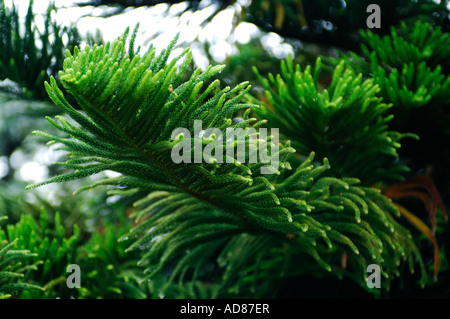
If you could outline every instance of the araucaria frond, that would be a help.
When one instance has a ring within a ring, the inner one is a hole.
[[[378,95],[380,89],[373,79],[363,79],[362,75],[355,72],[342,61],[332,70],[331,83],[326,86],[320,82],[323,73],[321,59],[317,59],[314,69],[308,66],[303,70],[289,58],[281,62],[281,74],[274,76],[270,74],[265,78],[254,68],[260,83],[264,88],[268,103],[253,100],[263,106],[256,111],[263,118],[268,119],[268,125],[279,128],[284,137],[290,140],[294,148],[301,154],[306,155],[315,150],[319,158],[328,157],[332,166],[333,175],[339,177],[358,177],[366,185],[381,182],[400,180],[408,169],[399,159],[397,152],[401,138],[418,136],[388,130],[388,122],[393,118],[387,112],[393,105],[384,103]]]
[[[268,138],[267,144],[271,146],[266,155],[270,158],[278,157],[277,166],[251,160],[251,151],[260,153],[263,143],[262,133],[255,130],[266,122],[249,117],[256,105],[240,103],[250,88],[246,82],[232,88],[220,88],[219,80],[210,81],[224,66],[208,67],[204,72],[197,68],[184,83],[179,83],[191,64],[191,51],[187,49],[169,62],[169,57],[175,41],[158,56],[153,47],[144,55],[125,49],[127,32],[111,44],[67,52],[63,70],[58,74],[62,84],[83,110],[76,110],[67,102],[53,77],[46,86],[49,97],[71,117],[47,118],[53,126],[65,133],[67,137],[52,136],[42,132],[34,133],[60,145],[70,158],[61,164],[73,171],[28,188],[55,182],[65,182],[109,170],[121,173],[118,177],[102,179],[84,187],[80,191],[103,185],[115,186],[114,194],[125,195],[144,191],[149,194],[135,203],[135,214],[138,224],[127,237],[134,241],[129,249],[143,249],[141,263],[150,277],[170,262],[176,262],[171,275],[175,278],[190,269],[198,270],[206,260],[216,257],[232,240],[247,240],[245,236],[270,239],[271,245],[260,245],[262,251],[287,243],[296,250],[309,255],[313,259],[295,259],[290,262],[299,264],[313,261],[329,272],[332,268],[333,256],[348,252],[355,267],[350,269],[363,285],[367,264],[375,263],[381,266],[387,279],[395,275],[402,260],[410,259],[412,265],[417,252],[408,231],[395,222],[390,214],[398,212],[389,200],[374,189],[359,186],[356,178],[336,178],[327,174],[329,167],[327,158],[321,164],[314,161],[314,152],[301,161],[290,159],[294,150],[288,143],[275,145],[276,139]],[[181,143],[194,145],[187,153],[195,158],[195,145],[206,148],[214,144],[215,156],[204,155],[199,160],[173,161],[172,153]],[[225,138],[228,128],[253,132],[243,143],[249,150],[241,160],[230,158],[224,150],[230,147],[239,151],[240,142]],[[244,109],[242,120],[233,122],[233,114]],[[207,134],[207,128],[216,128],[215,134]],[[236,257],[222,254],[222,261]],[[198,130],[197,121],[201,121],[203,131]],[[184,128],[181,133],[171,134],[178,128]],[[224,267],[239,264],[223,262]]]

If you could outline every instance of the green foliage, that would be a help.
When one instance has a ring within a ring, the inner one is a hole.
[[[205,264],[221,255],[221,267],[228,285],[238,280],[238,269],[254,263],[253,254],[242,254],[237,252],[248,239],[245,234],[255,239],[251,247],[259,258],[271,258],[270,252],[284,243],[307,258],[290,258],[292,268],[314,264],[329,272],[337,256],[345,252],[351,255],[351,275],[365,287],[366,265],[373,262],[381,265],[385,276],[388,280],[399,274],[398,266],[407,259],[413,271],[415,258],[421,261],[409,232],[393,219],[392,214],[398,214],[396,207],[376,189],[359,186],[356,178],[334,178],[327,173],[330,167],[327,158],[321,164],[314,161],[314,153],[301,160],[293,158],[289,143],[281,144],[277,154],[281,165],[270,174],[261,174],[262,163],[249,163],[247,153],[245,162],[227,162],[225,156],[219,160],[206,157],[203,163],[174,163],[171,157],[172,148],[184,139],[190,142],[199,141],[208,146],[218,136],[201,136],[194,129],[194,120],[202,120],[204,128],[217,127],[225,136],[226,128],[257,128],[266,122],[248,117],[256,105],[239,103],[250,88],[246,82],[232,88],[220,89],[219,81],[209,79],[222,70],[223,66],[209,67],[203,72],[195,70],[186,82],[178,83],[191,62],[191,52],[187,50],[169,62],[169,57],[175,41],[158,56],[153,47],[142,56],[133,49],[133,36],[127,53],[125,46],[127,32],[111,44],[67,52],[63,70],[58,74],[62,84],[83,109],[78,111],[66,101],[54,78],[46,86],[49,97],[71,117],[48,118],[50,124],[65,133],[67,137],[54,136],[38,131],[34,134],[47,138],[66,152],[70,159],[59,164],[73,171],[28,188],[55,182],[66,182],[109,170],[121,173],[118,177],[102,179],[81,188],[78,192],[103,185],[117,186],[109,194],[126,196],[143,192],[149,194],[135,202],[134,216],[138,225],[122,239],[131,242],[130,251],[142,249],[140,265],[145,267],[144,279],[151,278],[170,267],[171,280],[196,280],[201,274]],[[263,142],[257,132],[253,137],[258,143],[244,142],[250,149],[258,151]],[[245,109],[241,122],[232,122],[233,113]],[[180,126],[188,129],[182,135],[172,136],[172,131]],[[228,145],[237,146],[235,141],[224,140],[223,149]]]
[[[44,21],[44,30],[38,30],[33,22],[34,16],[32,9],[33,1],[30,2],[24,24],[22,24],[17,10],[14,5],[11,10],[6,7],[4,1],[2,0],[0,4],[0,80],[8,79],[16,83],[20,89],[8,86],[2,88],[28,99],[46,99],[47,97],[43,89],[43,84],[62,67],[65,47],[72,48],[80,43],[77,29],[73,28],[62,27],[51,20],[52,6],[49,7]],[[63,36],[67,36],[67,43],[64,43]]]
[[[268,103],[256,111],[261,117],[268,119],[268,126],[279,128],[284,137],[291,140],[293,147],[301,154],[306,155],[314,150],[319,158],[327,157],[330,161],[333,175],[339,177],[359,177],[365,185],[371,185],[376,182],[400,179],[407,168],[399,162],[397,150],[400,146],[400,140],[408,135],[388,130],[388,123],[393,117],[385,114],[392,105],[385,104],[377,95],[380,90],[373,79],[363,80],[361,74],[357,74],[345,65],[343,60],[333,71],[329,85],[321,83],[321,61],[319,57],[313,71],[309,65],[302,71],[300,65],[294,65],[291,58],[281,62],[281,74],[274,76],[269,72],[267,80],[261,76],[255,67],[254,70],[265,91]]]
[[[138,252],[126,253],[127,244],[117,240],[129,231],[130,225],[124,218],[120,218],[117,224],[106,223],[104,227],[100,228],[90,237],[88,242],[79,248],[77,262],[80,266],[82,273],[81,279],[82,285],[81,289],[77,289],[76,293],[78,298],[121,298],[142,299],[151,298],[156,290],[145,284],[141,284],[142,278],[142,270],[137,266],[140,256]]]
[[[7,225],[5,231],[0,234],[0,240],[8,240],[13,241],[16,247],[22,251],[31,251],[35,254],[27,254],[27,262],[23,261],[24,269],[32,268],[35,270],[25,272],[25,280],[43,288],[39,290],[28,290],[14,296],[26,299],[47,299],[75,297],[80,298],[149,298],[155,294],[157,290],[148,285],[140,285],[142,275],[142,271],[137,265],[140,256],[137,252],[125,254],[126,244],[118,242],[119,237],[125,234],[130,229],[130,224],[124,217],[117,221],[103,220],[104,227],[97,226],[93,233],[81,233],[77,225],[73,225],[73,231],[69,233],[67,228],[62,225],[61,214],[44,208],[37,217],[23,213],[17,223]],[[66,284],[66,278],[70,274],[66,272],[68,264],[79,264],[81,271],[82,288],[78,289],[69,289]],[[34,206],[25,202],[15,207],[20,211],[32,210]],[[50,215],[55,217],[49,219]]]
[[[22,292],[39,290],[43,289],[38,286],[23,282],[24,274],[31,270],[36,270],[37,264],[28,265],[27,260],[31,259],[37,255],[32,253],[28,250],[17,250],[13,249],[18,244],[18,239],[8,242],[5,238],[4,231],[0,229],[0,299],[6,299],[13,296],[16,297]],[[7,219],[4,216],[0,221]]]
[[[381,93],[385,100],[393,103],[396,108],[417,108],[425,105],[444,106],[450,102],[450,65],[448,58],[450,51],[450,34],[442,31],[440,27],[435,27],[429,23],[423,23],[418,21],[412,27],[403,22],[397,29],[392,26],[390,35],[381,37],[368,30],[362,30],[361,34],[363,41],[361,48],[361,58],[354,53],[350,53],[345,59],[347,63],[366,76],[372,76],[381,89]]]
[[[418,64],[425,61],[428,66],[433,68],[441,65],[445,74],[449,73],[450,62],[448,61],[450,36],[448,32],[443,32],[441,27],[419,21],[412,25],[407,24],[402,21],[398,27],[391,27],[390,35],[382,37],[374,34],[368,30],[361,30],[361,34],[363,39],[362,50],[364,57],[369,57],[372,52],[385,64],[394,67],[400,68],[405,63],[411,62]]]
[[[35,283],[44,285],[44,291],[27,291],[22,293],[22,298],[53,298],[60,297],[61,289],[66,288],[66,268],[76,258],[77,246],[79,243],[79,230],[75,225],[73,235],[67,238],[65,229],[61,222],[60,214],[56,213],[54,217],[54,221],[51,225],[46,211],[42,210],[38,221],[30,215],[22,215],[18,223],[7,225],[6,230],[0,238],[1,240],[17,241],[17,247],[23,250],[33,251],[34,255],[32,262],[36,264],[40,264],[35,271],[25,277]]]
[[[444,31],[438,26],[423,22],[417,22],[413,24],[401,23],[398,27],[392,28],[390,34],[382,37],[376,35],[370,31],[361,31],[363,42],[359,56],[355,53],[342,54],[341,58],[345,60],[347,65],[362,73],[365,78],[372,78],[381,89],[380,93],[386,103],[392,103],[393,107],[387,112],[394,117],[389,125],[390,129],[402,132],[413,132],[420,137],[419,142],[405,140],[399,153],[408,163],[413,172],[423,173],[425,170],[429,171],[444,199],[448,197],[450,173],[448,169],[449,165],[448,161],[450,152],[450,130],[448,124],[450,120],[450,113],[448,107],[450,100],[450,65],[448,59],[450,40],[449,33]],[[340,63],[341,59],[334,59],[334,64]]]

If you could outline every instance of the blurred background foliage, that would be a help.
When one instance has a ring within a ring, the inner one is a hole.
[[[269,104],[252,66],[264,75],[280,73],[280,61],[291,55],[294,63],[304,66],[314,64],[318,56],[323,56],[326,64],[319,80],[326,87],[332,74],[325,67],[342,61],[379,85],[384,102],[394,104],[387,112],[395,117],[389,124],[389,130],[418,134],[420,140],[404,139],[398,153],[411,169],[406,178],[419,174],[427,174],[433,179],[445,205],[450,208],[450,111],[449,68],[450,28],[449,1],[411,0],[312,0],[206,1],[101,0],[43,1],[0,1],[0,218],[4,219],[0,233],[0,250],[8,243],[14,243],[7,248],[23,251],[23,260],[7,271],[18,271],[20,285],[2,295],[5,284],[0,281],[0,296],[23,298],[158,298],[265,297],[362,297],[373,298],[370,294],[343,276],[341,280],[325,277],[319,269],[287,269],[284,277],[271,274],[269,270],[282,266],[285,256],[296,256],[274,247],[270,258],[256,253],[258,246],[272,243],[249,243],[248,247],[235,247],[240,253],[260,257],[262,272],[256,277],[247,261],[234,261],[245,270],[240,274],[223,282],[217,282],[217,269],[207,263],[198,278],[187,285],[169,281],[171,269],[149,282],[141,282],[142,271],[137,265],[139,252],[125,253],[126,243],[117,242],[131,227],[132,200],[95,190],[75,196],[71,193],[81,185],[76,182],[65,185],[50,185],[25,193],[25,185],[58,173],[59,167],[51,166],[62,153],[41,147],[29,133],[44,126],[48,130],[44,117],[59,112],[49,101],[43,85],[51,76],[58,78],[66,49],[73,50],[74,46],[106,42],[122,33],[125,27],[141,23],[137,41],[144,51],[151,43],[161,49],[180,31],[180,39],[174,56],[184,47],[191,46],[196,66],[204,69],[208,64],[227,64],[220,76],[221,81],[229,86],[248,80],[253,86],[252,95]],[[438,213],[435,234],[440,249],[441,269],[437,283],[431,280],[424,290],[416,284],[418,275],[406,274],[394,282],[385,297],[450,297],[450,227]],[[428,224],[428,212],[423,203],[423,196],[396,196],[399,202]],[[433,247],[425,236],[412,228],[413,235],[431,274],[433,265]],[[82,289],[70,290],[65,283],[67,265],[78,263],[82,270]],[[382,28],[366,30],[367,6],[372,3],[380,4],[382,14]],[[385,190],[393,185],[380,185]]]

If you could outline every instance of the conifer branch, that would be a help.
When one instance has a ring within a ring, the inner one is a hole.
[[[195,121],[202,120],[203,129],[216,127],[224,137],[229,127],[248,129],[257,128],[265,123],[250,117],[250,111],[257,105],[240,103],[250,88],[246,82],[232,88],[220,89],[219,82],[209,80],[222,70],[223,66],[209,67],[203,73],[198,69],[192,72],[188,80],[180,84],[181,76],[187,72],[191,62],[191,50],[184,50],[181,55],[168,61],[176,39],[158,56],[153,47],[143,55],[125,49],[128,31],[111,44],[75,49],[73,54],[67,51],[63,69],[59,74],[62,85],[74,98],[83,110],[76,110],[65,99],[54,78],[45,86],[52,101],[71,117],[48,118],[51,125],[65,133],[67,137],[57,137],[38,131],[34,133],[62,146],[69,158],[63,165],[74,171],[35,185],[29,185],[28,189],[55,182],[65,182],[110,170],[120,173],[119,177],[102,180],[82,188],[84,190],[102,185],[114,185],[118,187],[116,194],[140,191],[148,192],[147,197],[136,201],[134,217],[140,222],[123,240],[133,239],[129,250],[143,249],[140,265],[145,266],[146,279],[151,277],[170,262],[176,262],[173,278],[181,276],[189,269],[198,270],[203,259],[198,257],[203,250],[206,259],[223,250],[227,242],[245,234],[257,238],[270,238],[279,243],[287,243],[311,257],[324,269],[331,272],[330,251],[348,251],[362,268],[356,268],[360,282],[364,284],[365,264],[379,263],[387,277],[396,274],[400,261],[419,257],[408,232],[394,221],[390,214],[398,214],[398,209],[375,189],[358,186],[359,180],[352,178],[336,178],[327,174],[330,168],[327,158],[323,159],[323,164],[314,161],[314,151],[301,160],[294,160],[292,154],[295,150],[287,143],[280,144],[279,149],[267,155],[280,157],[278,169],[272,167],[274,174],[261,174],[262,163],[250,163],[248,152],[244,161],[226,161],[226,155],[214,160],[207,157],[200,163],[174,162],[171,157],[172,149],[185,139],[190,143],[198,142],[208,145],[217,139],[211,136],[203,138],[195,128]],[[262,146],[262,137],[255,133],[252,138],[259,143],[244,142],[258,152]],[[233,124],[232,117],[238,110],[245,110],[243,121]],[[223,148],[237,146],[234,141],[223,139]],[[172,132],[179,127],[187,129],[182,135],[172,136]],[[336,96],[342,93],[342,89],[336,89]],[[268,144],[275,142],[269,137]]]

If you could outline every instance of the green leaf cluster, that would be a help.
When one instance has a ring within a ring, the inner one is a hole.
[[[406,136],[418,138],[411,134],[402,134],[388,129],[388,124],[393,116],[386,114],[393,104],[384,104],[378,94],[380,89],[373,79],[363,79],[362,75],[355,72],[342,61],[328,73],[323,74],[321,59],[319,57],[313,69],[308,65],[303,71],[299,65],[295,65],[290,57],[281,63],[281,73],[275,76],[269,73],[266,79],[254,68],[267,99],[266,103],[258,102],[263,106],[255,111],[260,117],[268,120],[268,125],[279,129],[284,139],[289,139],[298,153],[305,156],[314,150],[319,158],[327,157],[330,161],[332,174],[337,177],[358,177],[365,185],[401,179],[408,168],[399,161],[397,150],[401,146],[400,140]],[[259,102],[255,97],[252,101]]]
[[[65,210],[64,205],[60,206],[61,214],[50,204],[41,200],[39,204],[42,208],[36,213],[36,205],[25,202],[10,207],[13,201],[10,197],[3,208],[11,209],[20,215],[18,222],[9,222],[0,234],[0,240],[15,242],[15,248],[21,251],[31,252],[23,263],[24,269],[33,269],[33,271],[23,271],[24,281],[43,288],[39,290],[27,290],[17,294],[13,297],[27,299],[81,298],[85,299],[100,298],[150,298],[157,295],[158,290],[149,285],[140,285],[142,278],[142,270],[136,265],[140,258],[138,253],[125,253],[128,244],[118,242],[118,238],[130,230],[130,221],[124,216],[114,221],[113,217],[104,217],[95,221],[95,229],[91,231],[79,228],[78,224],[83,227],[83,222],[92,220],[84,218],[74,223],[68,218],[73,212]],[[80,266],[81,274],[81,289],[68,289],[66,282],[69,275],[66,268],[71,264],[76,264]],[[75,207],[72,202],[72,209],[80,209]],[[84,214],[83,209],[79,214]]]
[[[17,297],[20,293],[27,291],[41,290],[41,287],[24,282],[25,273],[36,270],[38,264],[29,264],[28,261],[29,260],[36,256],[36,254],[31,254],[29,250],[17,250],[15,249],[19,239],[15,239],[11,241],[5,240],[4,235],[4,231],[0,229],[0,299],[5,299],[13,297]],[[7,219],[6,217],[1,217],[0,221],[3,221]]]
[[[347,63],[366,76],[373,77],[376,83],[380,86],[381,94],[386,101],[393,103],[396,108],[402,108],[411,109],[431,105],[435,107],[444,106],[450,102],[450,65],[448,58],[450,51],[450,36],[448,32],[443,32],[439,26],[434,26],[430,23],[418,21],[412,26],[403,22],[397,27],[391,27],[390,35],[380,36],[369,30],[361,30],[360,34],[362,38],[361,53],[359,57],[355,52],[343,57]]]
[[[105,226],[94,232],[86,243],[79,247],[78,251],[77,262],[80,266],[82,272],[81,277],[82,287],[73,293],[78,298],[103,298],[107,299],[116,298],[122,298],[141,299],[152,298],[156,295],[158,290],[149,285],[141,284],[142,280],[142,270],[136,265],[140,257],[138,252],[126,253],[127,244],[119,241],[118,239],[129,231],[130,226],[125,217],[119,218],[120,224],[105,223]]]
[[[36,270],[27,274],[26,278],[35,283],[43,286],[44,291],[26,291],[22,293],[21,298],[54,298],[59,297],[58,290],[53,286],[58,285],[64,288],[66,284],[66,267],[76,259],[77,246],[79,243],[79,229],[75,224],[72,236],[66,236],[66,231],[64,227],[61,223],[61,218],[59,213],[55,213],[54,220],[51,224],[46,211],[42,209],[38,221],[31,215],[24,214],[16,224],[11,224],[7,225],[5,231],[0,235],[0,239],[4,240],[15,241],[19,249],[33,252],[34,256],[31,260],[31,262],[38,265]]]
[[[11,92],[28,99],[35,99],[42,100],[48,98],[42,89],[44,81],[48,81],[50,76],[55,75],[61,69],[64,56],[64,52],[65,48],[72,48],[80,43],[77,28],[65,27],[60,26],[55,22],[51,18],[53,7],[49,6],[46,14],[44,18],[44,29],[39,31],[34,22],[33,1],[30,1],[24,24],[22,22],[17,9],[13,3],[12,9],[7,8],[4,1],[2,0],[0,4],[0,80],[8,79],[16,83],[19,87],[19,89],[10,86],[2,87],[2,89]],[[62,40],[64,36],[67,36],[67,41]]]

